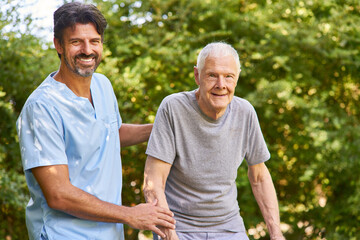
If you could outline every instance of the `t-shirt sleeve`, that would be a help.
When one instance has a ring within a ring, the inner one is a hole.
[[[266,161],[270,159],[270,154],[263,136],[257,115],[255,110],[251,105],[251,108],[249,114],[249,124],[247,146],[245,158],[249,166],[250,165],[255,165]]]
[[[169,106],[167,101],[163,101],[160,105],[156,115],[155,120],[151,134],[148,143],[146,154],[163,161],[172,164],[174,160],[176,155],[175,144],[175,139],[173,125],[171,121],[171,115],[169,111]]]
[[[63,135],[63,128],[60,116],[56,112],[51,110],[48,106],[38,103],[33,103],[27,105],[23,110],[17,122],[17,126],[24,171],[35,167],[62,164],[67,164],[68,162],[65,151],[65,145]]]

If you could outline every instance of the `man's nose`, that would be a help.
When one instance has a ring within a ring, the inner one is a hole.
[[[83,44],[82,51],[83,54],[90,55],[92,52],[91,45],[90,43],[85,41]]]
[[[217,87],[223,89],[225,88],[225,78],[223,76],[219,76],[217,80]]]

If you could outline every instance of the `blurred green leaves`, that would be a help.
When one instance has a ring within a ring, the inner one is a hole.
[[[105,34],[104,59],[98,70],[111,80],[119,102],[120,111],[124,122],[141,123],[153,122],[158,107],[162,99],[171,93],[196,89],[193,70],[198,52],[208,43],[214,41],[225,41],[233,45],[239,52],[242,70],[235,94],[249,100],[256,108],[262,129],[272,156],[267,163],[277,189],[281,212],[282,226],[288,239],[355,239],[360,237],[359,219],[360,191],[360,131],[359,114],[360,81],[359,77],[360,63],[360,6],[356,0],[305,0],[301,1],[253,0],[225,0],[221,1],[203,0],[152,0],[144,1],[96,0],[95,3],[107,18],[109,26]],[[32,90],[52,71],[56,71],[58,62],[55,50],[44,47],[40,40],[24,32],[20,35],[17,29],[6,33],[1,29],[15,21],[8,16],[15,8],[7,13],[2,11],[0,21],[0,113],[2,117],[0,124],[0,165],[1,169],[0,188],[2,207],[1,213],[8,221],[1,224],[0,238],[9,234],[15,239],[20,239],[14,229],[24,228],[22,210],[13,215],[8,213],[25,206],[26,195],[15,131],[15,120],[24,102]],[[143,201],[141,190],[146,144],[122,149],[124,181],[123,200],[126,205],[136,204]],[[258,239],[264,235],[261,215],[249,188],[245,164],[240,168],[237,182],[241,212],[252,239]],[[137,231],[127,228],[127,239],[137,239]],[[261,239],[270,239],[266,236]]]
[[[46,76],[52,70],[56,70],[57,65],[56,52],[47,50],[46,45],[34,36],[30,34],[32,24],[30,16],[20,16],[17,10],[23,3],[20,1],[10,1],[0,0],[1,4],[0,19],[0,114],[1,118],[0,123],[0,201],[1,205],[0,212],[0,239],[28,239],[25,224],[25,206],[29,200],[29,196],[24,175],[22,170],[20,154],[16,131],[15,122],[20,111],[28,96],[34,89]]]
[[[242,65],[242,71],[235,94],[248,100],[256,107],[265,137],[273,157],[268,163],[278,190],[283,220],[288,239],[306,238],[311,239],[325,237],[329,239],[356,237],[360,230],[358,224],[348,219],[357,217],[356,212],[344,206],[359,204],[360,198],[354,193],[359,187],[356,173],[359,169],[359,93],[359,19],[359,5],[352,1],[198,1],[113,1],[96,1],[99,7],[108,13],[109,27],[106,37],[108,50],[112,53],[110,59],[117,63],[118,77],[111,78],[114,83],[124,121],[151,121],[162,98],[174,92],[196,89],[192,73],[198,51],[208,43],[214,41],[225,41],[233,45],[239,52]],[[240,206],[248,228],[255,228],[261,219],[248,184],[244,184],[246,172],[241,172],[238,181]],[[141,176],[142,166],[135,170]],[[124,156],[124,161],[135,161]]]

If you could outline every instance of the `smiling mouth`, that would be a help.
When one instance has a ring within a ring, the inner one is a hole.
[[[91,63],[96,60],[96,55],[94,54],[87,55],[83,54],[80,54],[76,56],[76,58],[80,63],[87,64]]]
[[[226,94],[221,94],[211,93],[213,96],[218,97],[223,97],[228,95]]]
[[[93,61],[94,58],[84,59],[86,58],[79,58],[79,60],[85,62],[89,62]]]
[[[92,58],[77,58],[77,63],[79,66],[86,67],[92,67],[95,63],[95,57],[90,57]]]

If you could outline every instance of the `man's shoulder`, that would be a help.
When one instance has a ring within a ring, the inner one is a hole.
[[[104,75],[100,73],[93,73],[93,76],[92,77],[99,80],[105,80],[109,81],[109,79]]]
[[[175,104],[180,102],[189,101],[192,97],[192,92],[185,91],[183,92],[179,92],[171,94],[165,97],[162,102],[164,103],[162,104]]]
[[[247,100],[243,98],[236,96],[235,97],[234,95],[233,100],[231,103],[232,108],[236,109],[237,111],[246,112],[254,112],[255,110],[252,104]]]
[[[187,110],[192,104],[191,101],[191,92],[177,92],[179,93],[174,93],[167,96],[162,100],[158,110],[163,111],[175,113],[175,112],[180,113]]]
[[[111,82],[105,75],[98,73],[94,73],[92,77],[91,84],[94,88],[94,90],[97,89],[102,89],[99,91],[111,92],[113,91],[113,87]]]
[[[236,96],[235,97],[234,95],[233,100],[234,105],[239,106],[250,108],[253,108],[252,104],[247,100],[243,98]]]
[[[52,92],[56,90],[56,86],[55,88],[54,83],[55,80],[52,79],[51,74],[31,93],[26,102],[24,106],[35,103],[42,103],[46,105],[50,104],[51,101],[49,101],[51,96]]]
[[[26,115],[32,116],[33,114],[37,114],[41,112],[53,113],[55,108],[56,108],[56,104],[54,100],[54,95],[59,93],[58,92],[58,88],[54,79],[53,80],[50,73],[49,76],[30,94],[22,108],[21,112],[18,119],[19,119],[23,118],[25,114]]]
[[[93,73],[92,77],[92,81],[98,82],[102,84],[106,82],[107,83],[111,85],[111,83],[109,79],[104,75],[100,73]]]

